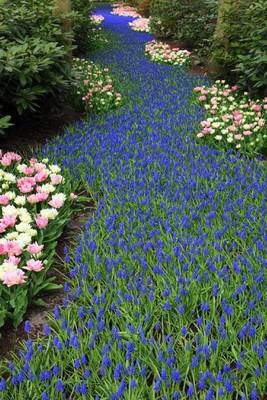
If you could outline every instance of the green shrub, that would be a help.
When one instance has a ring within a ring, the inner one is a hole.
[[[60,19],[52,16],[53,6],[53,0],[34,0],[30,2],[22,0],[17,0],[10,2],[6,0],[1,8],[0,15],[0,101],[7,110],[16,111],[20,114],[28,110],[33,111],[38,107],[42,98],[46,95],[58,96],[68,83],[70,68],[69,60],[66,58],[70,51],[69,43],[72,38],[70,34],[62,30]]]
[[[250,92],[255,93],[266,94],[267,80],[267,26],[266,22],[267,10],[267,2],[264,0],[253,0],[249,5],[243,0],[242,2],[233,4],[223,16],[222,28],[224,33],[223,41],[215,38],[213,52],[213,58],[219,65],[223,66],[223,74],[227,73],[229,80],[236,81],[243,87],[249,89]]]
[[[7,115],[9,116],[0,117],[0,134],[3,134],[5,129],[7,129],[12,125],[10,121],[11,120],[11,116]]]
[[[196,50],[203,55],[206,51],[207,47],[207,43],[211,38],[213,34],[216,20],[217,6],[217,1],[213,0],[192,0],[190,3],[186,0],[152,0],[150,11],[152,18],[151,27],[154,34],[160,37],[168,37],[178,41],[185,46]]]
[[[92,49],[94,46],[95,25],[91,21],[89,17],[92,12],[92,3],[87,0],[72,0],[72,9],[74,12],[72,22],[72,26],[74,34],[74,42],[77,47],[75,53],[79,55],[84,54],[88,51]]]

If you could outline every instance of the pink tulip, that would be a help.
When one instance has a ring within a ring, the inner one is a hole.
[[[207,99],[205,95],[201,95],[203,96],[199,96],[199,101],[203,102],[207,100],[205,99]]]
[[[210,127],[211,126],[211,122],[206,120],[205,120],[201,122],[201,126],[204,128],[205,127]]]
[[[35,243],[29,244],[27,248],[27,251],[32,254],[37,254],[43,250],[44,245],[38,245],[38,244],[36,241]]]
[[[33,186],[35,185],[35,179],[32,177],[23,177],[19,179],[18,178],[17,185],[19,187],[24,185],[28,185]]]
[[[261,111],[261,105],[257,104],[256,104],[252,106],[252,110],[257,112]]]
[[[0,162],[1,162],[2,166],[10,166],[12,162],[11,158],[7,157],[4,155]]]
[[[8,253],[9,256],[18,256],[22,254],[22,250],[18,243],[15,241],[7,241],[5,244],[5,252]]]
[[[27,265],[24,269],[35,272],[39,272],[44,268],[43,265],[42,261],[38,260],[31,259],[27,261]]]
[[[6,227],[13,227],[15,225],[16,221],[16,216],[14,215],[7,215],[5,216],[1,219],[1,222],[6,225]]]
[[[14,152],[8,152],[4,154],[6,155],[6,156],[11,158],[12,161],[21,161],[22,157],[18,154]]]
[[[37,215],[35,219],[36,224],[39,229],[45,229],[48,224],[48,218],[44,217],[40,216],[42,215]]]
[[[0,205],[7,205],[9,202],[10,201],[8,196],[6,195],[0,195]]]
[[[60,175],[54,174],[52,174],[50,175],[51,183],[54,185],[60,184],[62,181],[63,177]]]
[[[247,130],[243,132],[244,137],[245,136],[249,136],[252,135],[252,131]]]
[[[6,248],[4,244],[0,244],[0,255],[2,255],[6,253]]]
[[[239,90],[239,87],[236,85],[235,85],[231,87],[231,91],[234,92]]]
[[[47,178],[48,177],[48,173],[46,171],[42,170],[36,174],[34,178],[35,178],[36,183],[44,182]]]
[[[33,188],[31,185],[27,184],[23,185],[19,187],[20,192],[24,194],[32,192]]]
[[[4,233],[7,227],[4,223],[0,222],[0,233]]]
[[[236,126],[232,125],[229,125],[231,126],[227,126],[229,127],[227,128],[229,132],[235,132],[237,130]]]
[[[7,261],[7,262],[12,264],[18,266],[21,260],[19,257],[11,256],[10,256]]]
[[[36,172],[39,172],[45,169],[46,168],[46,164],[42,163],[35,162],[37,163],[34,164],[34,168]]]
[[[238,134],[234,135],[235,140],[241,140],[242,136],[241,134]]]
[[[37,194],[36,192],[36,197],[38,201],[38,202],[42,202],[46,200],[47,200],[48,196],[49,196],[48,193],[42,192],[38,192]]]
[[[56,197],[54,197],[48,204],[52,207],[57,209],[62,207],[64,203],[64,200],[60,198]]]
[[[36,194],[33,194],[27,197],[27,201],[31,204],[36,204],[38,202],[38,198],[37,198]]]
[[[33,165],[37,163],[39,161],[35,158],[31,158],[30,161],[30,165]]]
[[[3,275],[3,283],[9,287],[10,287],[17,284],[21,284],[25,283],[25,279],[26,279],[24,271],[23,271],[19,269],[15,269],[17,270],[10,271],[6,271]]]
[[[34,168],[26,166],[22,166],[21,171],[22,169],[22,171],[25,175],[29,176],[33,175],[34,171]]]

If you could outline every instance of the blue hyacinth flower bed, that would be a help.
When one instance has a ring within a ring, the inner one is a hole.
[[[26,341],[17,356],[1,364],[0,400],[74,400],[79,399],[102,400],[191,400],[262,400],[267,392],[266,251],[266,168],[262,162],[196,143],[195,136],[204,115],[203,108],[194,102],[193,90],[194,86],[210,84],[205,78],[187,73],[182,67],[152,63],[144,54],[145,43],[154,38],[150,34],[131,31],[128,23],[134,19],[110,15],[111,7],[103,7],[97,11],[105,17],[104,26],[116,35],[117,41],[93,56],[93,61],[108,67],[123,84],[125,101],[122,107],[78,123],[42,150],[43,156],[70,170],[74,177],[86,181],[92,191],[99,194],[97,210],[84,225],[77,249],[65,249],[65,262],[70,278],[64,285],[65,297],[63,304],[58,306],[39,339]],[[29,332],[31,327],[26,322],[25,329]]]

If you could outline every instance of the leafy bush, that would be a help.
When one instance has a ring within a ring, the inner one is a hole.
[[[0,328],[9,318],[16,327],[21,321],[29,303],[43,290],[53,289],[57,287],[53,282],[55,278],[46,276],[54,257],[57,240],[62,233],[63,228],[76,208],[73,203],[72,186],[70,178],[64,179],[58,166],[46,164],[49,160],[45,160],[41,163],[32,158],[28,164],[23,164],[20,155],[10,152],[4,154],[0,150],[0,156],[2,188],[0,199],[1,210],[0,215],[0,230],[1,234],[0,251]]]
[[[202,54],[206,52],[205,48],[213,33],[215,25],[216,19],[217,1],[211,0],[194,0],[190,2],[186,0],[173,0],[169,1],[161,0],[152,0],[150,8],[150,12],[152,16],[151,28],[154,34],[160,37],[169,37],[181,42],[187,47],[196,49]]]
[[[40,99],[47,95],[53,95],[55,98],[67,85],[70,72],[70,66],[67,57],[70,50],[69,42],[71,39],[70,33],[63,32],[59,19],[52,15],[53,7],[53,0],[33,0],[30,5],[27,1],[21,0],[15,0],[12,3],[6,0],[1,8],[0,17],[0,100],[7,110],[14,109],[20,114],[28,110],[33,111],[40,105]]]
[[[266,93],[267,81],[267,26],[266,22],[267,8],[267,4],[265,0],[253,0],[248,8],[247,2],[243,0],[232,5],[222,16],[223,41],[217,38],[214,41],[213,58],[219,65],[223,66],[223,74],[227,73],[227,77],[233,81],[237,81],[242,87],[247,88],[253,93],[259,92],[261,94]]]
[[[91,19],[90,20],[90,15],[92,11],[92,3],[87,0],[72,0],[72,10],[74,11],[74,15],[72,21],[72,27],[74,35],[74,41],[77,48],[74,52],[79,55],[83,54],[90,50],[94,47],[94,39],[95,25]]]
[[[9,116],[0,117],[0,134],[3,134],[5,129],[9,128],[12,124],[10,123],[11,117],[11,116],[7,115]]]

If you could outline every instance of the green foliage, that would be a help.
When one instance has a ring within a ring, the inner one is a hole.
[[[154,34],[160,37],[168,37],[177,40],[185,46],[196,50],[201,54],[205,53],[205,46],[207,49],[207,43],[212,36],[215,27],[217,8],[217,1],[211,0],[193,0],[189,2],[186,0],[173,0],[169,1],[165,0],[152,0],[150,10],[152,17],[151,27]]]
[[[20,114],[28,110],[35,111],[43,97],[49,95],[57,96],[67,85],[70,71],[69,61],[67,59],[70,49],[69,44],[72,36],[69,33],[63,32],[60,20],[52,15],[53,7],[53,0],[33,0],[30,2],[22,0],[17,0],[10,2],[6,0],[1,8],[0,18],[0,102],[8,109],[15,110]]]
[[[10,123],[11,117],[12,116],[6,115],[8,116],[0,117],[0,134],[4,134],[4,130],[9,128],[12,124]]]
[[[222,25],[224,36],[223,40],[214,39],[213,59],[224,68],[224,74],[227,73],[230,80],[235,81],[243,87],[249,89],[250,92],[263,94],[267,86],[267,26],[266,22],[267,8],[267,4],[265,0],[252,0],[250,6],[243,0],[239,5],[235,3],[224,15]]]
[[[76,51],[75,51],[77,55],[83,54],[95,47],[94,46],[95,25],[91,21],[89,17],[92,12],[92,3],[87,0],[72,0],[72,7],[74,14],[72,20],[72,27],[74,34],[74,40],[77,47]]]

